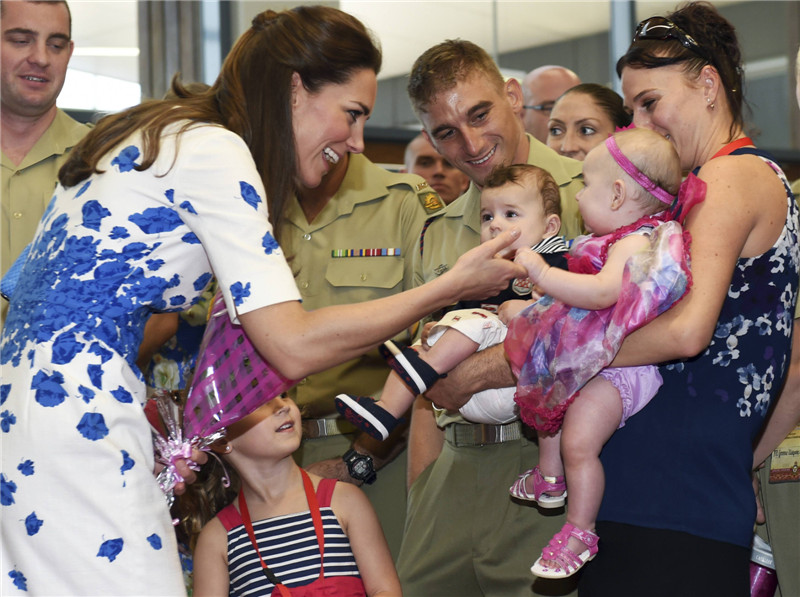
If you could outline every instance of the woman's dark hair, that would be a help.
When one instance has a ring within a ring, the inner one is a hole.
[[[666,17],[686,34],[690,35],[700,48],[699,53],[685,46],[677,39],[656,40],[652,39],[639,39],[633,42],[625,54],[617,61],[616,70],[619,77],[625,67],[636,68],[656,68],[683,63],[685,73],[697,76],[705,65],[710,64],[718,71],[727,98],[733,120],[730,131],[731,139],[744,125],[744,106],[742,57],[734,27],[709,2],[692,2],[682,6]],[[711,60],[700,57],[704,52]]]
[[[624,106],[623,98],[613,90],[605,86],[593,83],[582,83],[569,89],[559,97],[556,103],[565,96],[577,93],[589,96],[595,103],[605,113],[616,128],[623,128],[629,126],[632,119],[632,115]]]
[[[145,170],[153,164],[159,154],[161,133],[166,126],[182,120],[189,121],[180,132],[199,122],[220,124],[242,137],[249,148],[266,189],[271,221],[277,234],[285,203],[295,190],[296,161],[292,120],[292,75],[297,71],[306,90],[315,94],[326,84],[345,84],[356,71],[369,69],[378,74],[382,61],[381,51],[363,24],[354,17],[337,9],[324,6],[300,6],[278,13],[267,9],[252,20],[252,27],[239,38],[222,65],[218,80],[206,91],[191,94],[175,77],[172,83],[175,99],[148,101],[120,113],[103,118],[73,150],[59,173],[59,180],[66,187],[73,186],[96,172],[99,160],[134,130],[141,129],[143,137],[143,158],[137,170]]]

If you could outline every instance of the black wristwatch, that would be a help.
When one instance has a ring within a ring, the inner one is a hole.
[[[350,476],[355,479],[363,482],[366,484],[372,484],[377,478],[372,458],[368,455],[359,453],[351,448],[343,455],[343,459],[347,467]]]

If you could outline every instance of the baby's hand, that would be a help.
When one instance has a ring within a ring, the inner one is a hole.
[[[495,254],[495,258],[505,259],[510,261],[514,260],[517,249],[513,248],[506,248],[501,251]]]
[[[531,250],[518,250],[514,261],[525,268],[528,272],[529,277],[532,283],[538,283],[550,266],[546,262],[539,253]]]
[[[531,300],[510,300],[501,304],[498,309],[497,314],[500,319],[504,324],[508,325],[508,322],[522,310],[535,301]]]

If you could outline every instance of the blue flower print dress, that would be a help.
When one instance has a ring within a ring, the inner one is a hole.
[[[164,496],[155,481],[151,434],[142,407],[145,396],[144,380],[134,363],[149,310],[186,310],[200,295],[215,272],[231,316],[275,303],[300,299],[293,278],[268,224],[264,190],[251,156],[242,139],[220,126],[195,125],[181,136],[176,155],[176,125],[164,132],[159,159],[148,171],[136,171],[142,153],[140,135],[134,134],[104,157],[97,169],[103,171],[67,190],[59,186],[39,228],[11,301],[0,350],[0,404],[2,552],[0,594],[87,595],[185,595],[173,528]]]

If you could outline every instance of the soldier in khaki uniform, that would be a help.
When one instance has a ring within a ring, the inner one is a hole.
[[[0,172],[1,176],[0,197],[2,201],[0,212],[0,276],[6,272],[33,237],[43,214],[54,193],[59,168],[66,161],[67,153],[89,131],[89,127],[74,120],[55,105],[64,82],[73,47],[71,36],[71,17],[66,3],[7,2],[0,5],[2,16],[2,80],[0,132]],[[0,328],[9,304],[3,299],[0,303]]]
[[[91,128],[74,120],[61,110],[57,110],[54,120],[32,148],[19,163],[15,163],[3,152],[0,162],[2,177],[2,220],[3,224],[2,271],[6,271],[13,264],[14,260],[32,239],[44,211],[53,196],[57,180],[58,171],[66,160],[68,152]]]
[[[529,570],[544,543],[565,524],[564,510],[542,511],[529,504],[516,503],[508,494],[508,486],[538,458],[538,446],[526,438],[519,420],[503,425],[483,425],[466,422],[455,410],[461,405],[448,404],[449,379],[441,379],[428,395],[434,402],[450,407],[452,411],[435,411],[425,398],[418,398],[414,405],[409,442],[409,489],[406,529],[397,568],[406,597],[528,597],[534,595],[565,595],[573,591],[577,580],[555,581],[534,578]],[[480,243],[480,185],[497,165],[526,162],[549,170],[562,190],[562,234],[572,238],[582,230],[574,195],[582,188],[581,163],[559,155],[526,133],[518,114],[523,97],[517,80],[504,81],[492,59],[483,50],[467,41],[446,41],[426,51],[413,66],[408,90],[427,137],[441,154],[473,180],[467,192],[426,222],[415,264],[415,283],[420,284],[446,272],[461,254]],[[491,379],[491,369],[479,373]],[[513,385],[505,382],[492,387]]]
[[[287,256],[306,309],[371,300],[394,294],[413,287],[412,254],[416,249],[423,222],[444,205],[421,177],[411,174],[392,173],[372,163],[361,154],[349,154],[329,173],[319,188],[306,190],[288,203],[279,232],[279,240]],[[378,471],[376,483],[362,486],[377,511],[394,556],[398,553],[404,524],[406,476],[405,435],[403,430],[383,444],[356,432],[354,428],[338,417],[332,399],[341,392],[370,395],[380,391],[389,372],[385,362],[375,349],[359,358],[302,380],[291,393],[303,412],[305,438],[297,455],[301,465],[321,475],[355,483],[341,457],[352,447],[359,453],[371,455]],[[395,340],[408,342],[408,334]]]
[[[480,243],[480,188],[473,181],[465,193],[445,209],[429,218],[423,238],[423,250],[415,255],[415,284],[420,285],[447,271],[455,262],[459,256]],[[529,145],[527,162],[549,171],[561,189],[562,225],[559,234],[569,239],[581,234],[581,221],[575,196],[583,186],[581,173],[583,165],[579,161],[562,157],[531,136],[526,134]]]

